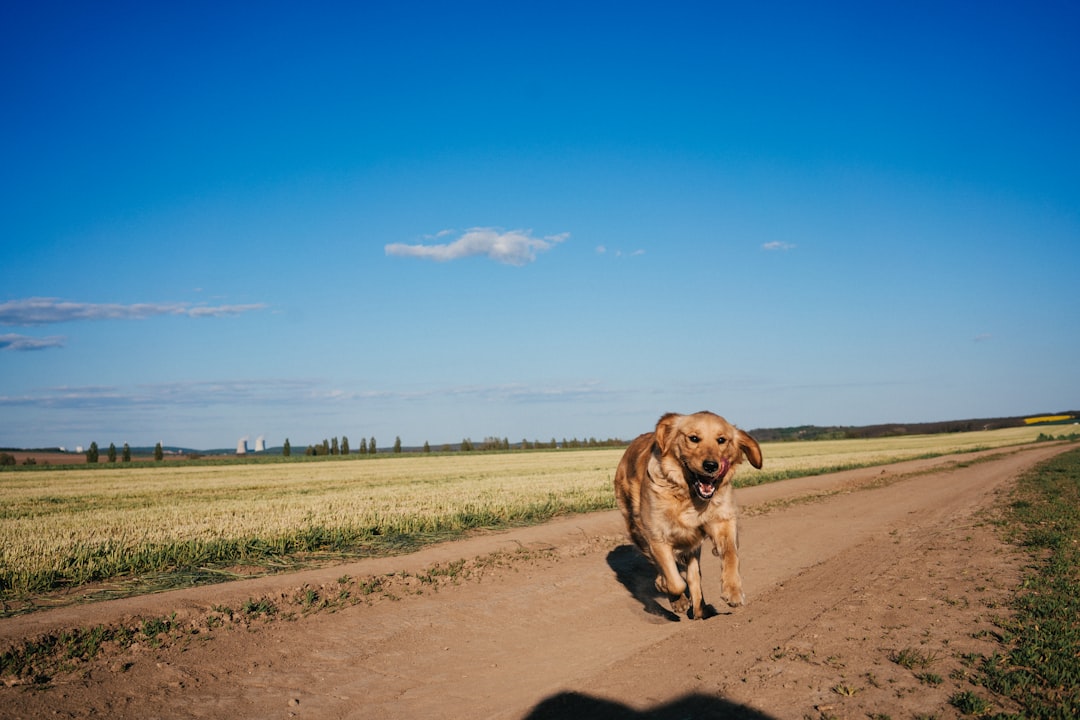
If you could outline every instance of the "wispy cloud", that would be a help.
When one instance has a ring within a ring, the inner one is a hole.
[[[39,389],[27,394],[14,396],[0,396],[0,406],[21,406],[60,409],[84,409],[101,410],[120,407],[196,406],[201,407],[248,405],[274,405],[309,401],[318,398],[318,383],[305,380],[268,379],[153,383],[128,386],[59,386]]]
[[[535,238],[530,230],[517,230],[505,231],[495,228],[478,227],[467,230],[453,241],[444,243],[411,245],[401,243],[387,244],[384,249],[387,255],[428,259],[442,262],[476,256],[484,256],[504,264],[519,266],[535,261],[537,253],[549,250],[569,237],[568,233]],[[442,231],[435,237],[440,239],[455,234],[454,231]]]
[[[972,340],[973,342],[978,343],[989,341],[993,336],[989,333],[982,333],[975,336]]]
[[[11,351],[29,351],[42,350],[50,348],[61,347],[65,344],[65,338],[58,336],[53,336],[42,338],[38,338],[15,334],[2,334],[0,337],[0,351],[8,350]]]
[[[637,257],[645,254],[645,249],[638,249],[625,254],[622,250],[615,250],[612,254],[615,258],[629,257]],[[608,250],[606,246],[601,245],[596,248],[597,254],[608,254]]]
[[[100,411],[117,408],[155,407],[280,406],[324,406],[328,403],[368,403],[386,401],[430,401],[445,400],[460,402],[465,398],[476,400],[521,403],[547,402],[571,398],[604,397],[611,392],[596,381],[563,386],[533,386],[521,384],[452,386],[415,390],[387,389],[345,389],[327,386],[322,381],[301,379],[280,379],[250,380],[233,380],[154,383],[129,386],[58,386],[38,389],[23,395],[0,395],[0,407],[33,407],[68,410],[91,410]]]
[[[762,249],[769,251],[786,251],[794,249],[796,246],[795,244],[781,241],[773,241],[762,244]]]
[[[0,325],[30,326],[79,321],[120,319],[142,319],[163,315],[186,316],[194,318],[216,317],[240,314],[265,308],[266,304],[222,305],[215,306],[184,303],[143,303],[129,304],[72,302],[54,298],[35,297],[0,303]]]

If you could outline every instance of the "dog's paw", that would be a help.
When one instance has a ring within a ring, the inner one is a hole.
[[[670,604],[672,612],[678,615],[682,615],[686,613],[690,606],[690,599],[684,595],[681,595],[676,597],[669,597]]]
[[[721,595],[721,599],[731,607],[738,607],[746,604],[746,600],[745,595],[741,588],[737,588],[732,592],[728,592],[726,589]]]

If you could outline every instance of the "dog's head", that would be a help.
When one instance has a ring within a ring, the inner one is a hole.
[[[749,435],[715,414],[703,411],[689,415],[670,413],[660,418],[655,430],[655,442],[663,463],[669,470],[681,472],[693,493],[702,500],[709,500],[724,483],[729,481],[732,468],[746,458],[756,468],[762,468],[762,455],[758,443]]]

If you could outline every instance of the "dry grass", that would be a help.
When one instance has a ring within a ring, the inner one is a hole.
[[[766,462],[760,471],[746,465],[740,468],[739,483],[746,486],[798,476],[880,464],[916,458],[973,451],[1034,442],[1042,432],[1037,427],[1018,427],[987,431],[926,435],[913,435],[861,440],[830,440],[783,443],[770,443],[762,446]]]

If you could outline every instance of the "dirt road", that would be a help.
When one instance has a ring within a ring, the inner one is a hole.
[[[146,641],[110,649],[41,685],[0,684],[0,717],[219,718],[688,718],[865,718],[876,712],[900,720],[920,713],[959,718],[947,699],[959,690],[973,690],[966,654],[994,652],[992,616],[1003,613],[1021,563],[995,530],[993,509],[1019,472],[1067,448],[1047,444],[918,461],[740,490],[742,566],[748,606],[697,621],[672,619],[651,588],[651,571],[626,541],[620,517],[614,511],[567,518],[543,526],[480,536],[397,558],[371,560],[322,570],[75,607],[0,620],[0,647],[58,628],[116,623],[175,614],[173,640],[160,647]],[[314,612],[302,599],[329,598],[347,576],[371,595]],[[223,609],[261,598],[276,602],[275,615],[221,622]],[[706,601],[718,595],[719,563],[709,554],[703,564]],[[906,668],[891,659],[904,652],[927,662]]]

